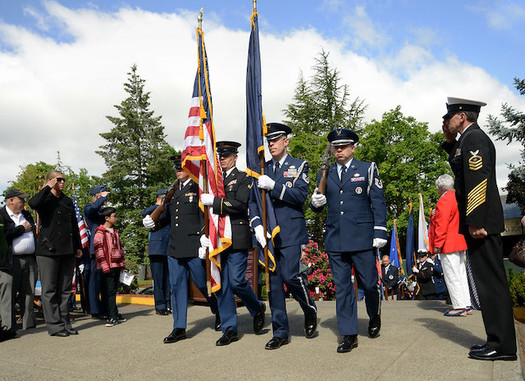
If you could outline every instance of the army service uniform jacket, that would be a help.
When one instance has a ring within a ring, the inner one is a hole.
[[[287,153],[284,163],[280,169],[275,174],[273,168],[273,161],[270,160],[265,163],[265,173],[276,182],[273,190],[268,193],[273,205],[277,222],[280,228],[280,232],[275,238],[275,248],[281,248],[304,244],[308,244],[308,239],[304,214],[303,209],[303,205],[307,198],[309,189],[308,162],[293,157]],[[250,220],[253,227],[255,227],[262,224],[262,216],[257,216],[257,209],[255,197],[252,197],[250,201]]]
[[[203,214],[199,206],[199,190],[198,186],[194,181],[190,180],[182,188],[175,191],[173,197],[167,204],[164,211],[159,218],[159,224],[162,228],[171,222],[171,234],[168,249],[168,255],[177,258],[187,258],[198,257],[198,249],[200,246],[199,238],[203,232],[204,221]]]
[[[215,214],[226,214],[230,216],[232,232],[232,244],[230,248],[234,250],[247,250],[252,247],[252,239],[248,221],[248,205],[252,184],[252,179],[243,172],[235,168],[229,174],[224,180],[225,198],[214,197],[213,210]]]
[[[504,221],[502,208],[496,181],[495,167],[496,157],[495,148],[491,140],[477,124],[472,124],[466,129],[457,142],[446,142],[441,145],[449,155],[449,162],[454,173],[456,196],[460,213],[460,232],[468,236],[468,226],[484,227],[488,234],[497,234],[504,231]]]
[[[373,238],[380,238],[387,239],[386,218],[386,205],[382,184],[375,164],[352,159],[345,175],[343,184],[341,183],[336,164],[331,165],[327,176],[326,191],[327,204],[328,209],[326,222],[325,249],[330,252],[350,252],[368,250],[373,249]],[[311,205],[313,212],[321,212],[324,206],[317,209]],[[318,185],[321,178],[320,171],[318,177]]]

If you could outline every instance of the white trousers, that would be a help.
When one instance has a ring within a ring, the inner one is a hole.
[[[466,251],[457,251],[459,252],[445,253],[440,254],[441,261],[443,269],[446,284],[451,300],[454,309],[459,309],[471,306],[470,296],[466,270]]]

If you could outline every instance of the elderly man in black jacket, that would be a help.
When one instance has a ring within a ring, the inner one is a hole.
[[[0,342],[9,339],[16,337],[16,331],[14,328],[12,305],[12,256],[8,249],[8,245],[4,235],[4,221],[0,214],[0,317],[2,320],[0,326]]]
[[[34,315],[34,300],[35,286],[37,279],[37,274],[35,253],[36,249],[36,235],[33,217],[30,212],[24,209],[26,198],[30,196],[15,188],[7,190],[5,195],[6,205],[0,209],[0,213],[4,221],[4,231],[7,242],[9,246],[9,250],[13,256],[13,307],[15,305],[17,293],[20,306],[20,314],[22,317],[22,329],[26,329],[35,327],[36,323]]]

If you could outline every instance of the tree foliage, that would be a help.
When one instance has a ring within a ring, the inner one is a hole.
[[[356,159],[376,163],[383,184],[387,208],[387,220],[389,232],[392,228],[394,218],[398,219],[397,228],[400,236],[406,229],[409,210],[408,205],[411,200],[417,217],[418,199],[418,193],[422,194],[424,202],[426,216],[431,207],[437,202],[438,194],[435,185],[435,181],[440,175],[451,172],[447,160],[447,155],[440,145],[443,140],[442,132],[430,133],[426,123],[417,122],[415,118],[402,115],[401,106],[397,107],[383,114],[381,121],[373,121],[364,128],[355,152]]]
[[[74,172],[71,167],[62,163],[58,154],[57,164],[49,164],[41,161],[20,167],[20,170],[17,175],[15,180],[10,181],[11,186],[20,190],[32,196],[36,194],[45,183],[46,176],[49,171],[55,169],[63,172],[66,177],[66,182],[64,192],[69,196],[73,195],[72,184],[75,184],[75,193],[79,207],[82,211],[83,206],[92,198],[89,194],[90,189],[97,183],[97,179],[88,175],[86,168],[81,168],[78,173]]]
[[[165,140],[164,127],[161,123],[161,116],[154,116],[154,111],[150,111],[150,93],[145,91],[145,80],[139,77],[136,65],[132,65],[131,71],[127,73],[128,79],[123,88],[129,96],[116,106],[119,116],[106,116],[113,125],[112,130],[100,134],[106,141],[96,153],[103,157],[107,166],[107,170],[102,176],[104,182],[108,184],[111,191],[110,203],[116,207],[118,212],[121,237],[126,251],[126,257],[134,263],[139,263],[143,261],[145,249],[147,244],[147,231],[142,225],[141,210],[155,202],[155,192],[159,189],[167,186],[175,177],[171,162],[168,158],[176,152]]]
[[[501,108],[501,116],[504,121],[498,120],[496,116],[489,115],[488,120],[490,134],[496,135],[498,140],[506,140],[509,144],[514,141],[521,143],[522,147],[520,151],[521,160],[517,165],[513,164],[508,164],[508,168],[511,170],[508,176],[508,181],[505,189],[508,191],[507,199],[507,203],[517,203],[523,212],[525,212],[525,114],[516,110],[504,102]],[[516,88],[520,93],[520,95],[525,95],[525,81],[514,77],[514,83]]]
[[[292,156],[300,158],[309,162],[310,170],[310,195],[312,194],[316,184],[317,174],[327,143],[326,135],[335,127],[343,127],[359,131],[362,126],[362,117],[366,107],[358,97],[350,101],[350,90],[348,84],[342,84],[339,70],[331,67],[328,60],[329,54],[322,50],[315,59],[314,74],[308,81],[301,74],[296,87],[293,100],[283,111],[286,119],[285,123],[289,124],[293,130],[293,138],[290,143],[289,150]],[[305,211],[309,236],[322,247],[324,242],[323,229],[326,212],[318,214],[312,212],[308,207],[309,199],[305,207]]]

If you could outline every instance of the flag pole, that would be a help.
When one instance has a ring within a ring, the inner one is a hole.
[[[209,246],[206,249],[205,263],[206,261],[206,277],[207,293],[210,298],[212,293],[211,276],[211,262],[209,256]],[[201,160],[200,164],[203,171],[203,193],[208,193],[208,177],[207,173],[206,160]],[[205,236],[209,238],[209,213],[208,206],[204,206],[204,232]],[[204,7],[201,7],[198,17],[198,29],[202,30],[203,13]],[[201,121],[201,128],[203,128],[202,123],[202,118]],[[201,94],[198,95],[202,96]]]
[[[265,272],[265,278],[266,290],[268,294],[270,292],[269,269],[269,253],[268,244],[266,244],[264,250]],[[267,233],[267,219],[266,196],[266,190],[262,189],[262,200],[263,228],[265,236],[266,243],[268,243]],[[264,149],[259,153],[260,161],[260,170],[261,175],[264,175],[265,159],[264,153]],[[252,12],[255,13],[257,12],[257,0],[253,0],[253,7]],[[263,122],[264,125],[264,119]]]

